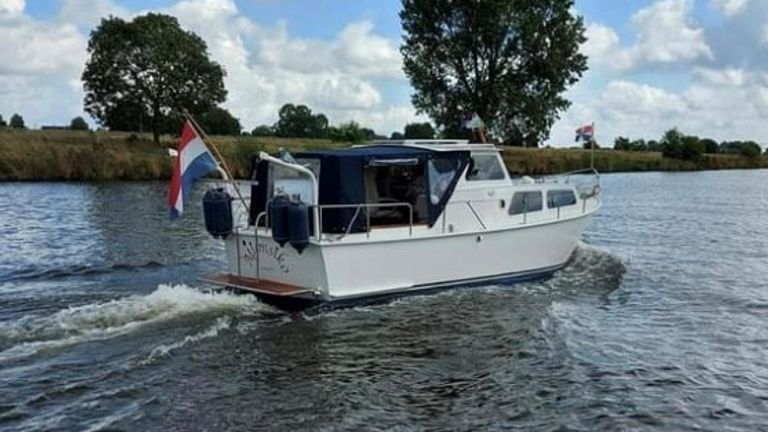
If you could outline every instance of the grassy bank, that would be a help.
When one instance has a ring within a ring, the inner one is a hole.
[[[142,139],[135,134],[122,133],[58,131],[19,131],[1,130],[0,135],[0,181],[65,180],[72,181],[105,180],[140,180],[167,179],[171,176],[172,161],[166,150],[175,145],[174,138],[164,136],[160,146],[153,143],[148,134]],[[598,150],[595,154],[595,167],[602,172],[625,171],[678,171],[708,169],[730,169],[768,167],[768,159],[764,156],[753,161],[737,155],[706,155],[697,163],[660,157],[660,153],[650,153]],[[248,177],[251,157],[261,151],[273,152],[280,147],[293,151],[336,147],[340,145],[327,140],[266,138],[258,137],[212,137],[236,177]],[[509,148],[503,153],[509,171],[520,174],[539,175],[582,169],[590,166],[590,151],[574,149],[531,149]]]

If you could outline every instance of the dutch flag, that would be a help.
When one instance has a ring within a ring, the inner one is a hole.
[[[184,125],[178,147],[178,151],[172,177],[169,198],[170,216],[172,220],[182,216],[184,203],[195,181],[218,168],[218,164],[191,123],[187,121]]]
[[[580,127],[576,129],[576,136],[575,141],[578,142],[582,140],[589,142],[593,139],[594,135],[594,124],[589,125],[585,125]]]

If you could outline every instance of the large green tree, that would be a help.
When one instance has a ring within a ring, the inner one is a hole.
[[[200,116],[198,119],[200,125],[208,134],[223,135],[238,135],[242,132],[242,127],[238,118],[235,117],[225,109],[220,107],[214,107]]]
[[[521,141],[529,145],[536,145],[547,138],[551,127],[559,116],[571,103],[563,97],[563,92],[578,80],[587,68],[586,57],[578,51],[585,39],[583,19],[572,14],[573,0],[403,0],[400,16],[404,33],[404,43],[401,48],[404,59],[404,70],[415,90],[412,101],[417,111],[428,114],[446,135],[458,134],[463,119],[475,112],[483,119],[493,135],[505,141]]]
[[[103,19],[98,27],[92,31],[88,45],[89,56],[82,77],[85,90],[85,110],[101,124],[111,128],[136,130],[140,128],[152,130],[155,141],[159,142],[159,135],[178,126],[184,109],[195,115],[203,114],[227,98],[223,82],[225,71],[220,65],[209,58],[206,43],[195,33],[182,29],[175,17],[161,14],[150,13],[128,21],[115,17]]]
[[[329,122],[327,117],[323,114],[313,114],[310,108],[305,105],[296,105],[289,103],[282,106],[278,113],[279,118],[274,127],[276,135],[282,137],[307,138],[323,138],[327,136]]]

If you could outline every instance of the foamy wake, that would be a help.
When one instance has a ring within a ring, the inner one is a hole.
[[[70,345],[85,341],[109,338],[130,332],[147,324],[163,321],[190,314],[224,312],[253,313],[264,307],[253,296],[237,295],[229,293],[206,293],[184,285],[161,285],[150,294],[131,296],[107,302],[67,308],[47,316],[28,315],[15,321],[0,323],[0,361],[18,358],[34,354],[43,350]]]

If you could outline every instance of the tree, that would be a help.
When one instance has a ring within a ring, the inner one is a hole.
[[[390,137],[390,140],[403,140],[405,139],[405,135],[403,133],[399,132],[393,132]]]
[[[615,138],[614,143],[614,150],[621,150],[626,151],[630,149],[630,142],[629,138],[619,136]]]
[[[404,139],[433,139],[436,133],[434,129],[430,123],[425,122],[423,123],[411,123],[406,125],[404,129]]]
[[[9,122],[9,126],[12,128],[17,129],[25,129],[26,127],[22,116],[17,113],[14,113],[11,117]]]
[[[632,141],[629,145],[629,148],[631,151],[642,152],[648,151],[648,146],[645,141],[644,139],[637,139]]]
[[[350,122],[341,124],[336,127],[331,127],[329,131],[329,136],[333,141],[353,143],[361,143],[369,139],[369,133],[357,123],[351,120]]]
[[[676,129],[671,129],[665,132],[660,142],[663,156],[666,157],[682,159],[683,157],[683,142],[682,144],[683,135]]]
[[[660,142],[663,156],[673,158],[694,161],[698,161],[705,150],[705,144],[696,136],[689,136],[681,133],[676,128],[666,131]]]
[[[754,159],[761,155],[762,151],[761,147],[756,143],[752,141],[745,141],[742,146],[739,153],[743,156],[749,159]]]
[[[704,152],[705,146],[697,136],[683,136],[682,141],[682,159],[689,160],[698,160]]]
[[[198,121],[200,125],[208,134],[221,135],[239,135],[242,129],[239,119],[235,117],[225,109],[220,107],[214,107],[199,116]]]
[[[86,93],[84,101],[86,111],[101,124],[112,129],[117,127],[137,130],[145,126],[152,131],[155,142],[159,142],[159,135],[179,126],[185,109],[193,115],[204,113],[227,98],[223,80],[225,72],[221,66],[209,58],[206,43],[197,35],[181,28],[176,18],[168,15],[150,13],[128,21],[115,17],[103,19],[97,28],[91,32],[88,48],[88,58],[82,78]]]
[[[327,136],[328,132],[328,118],[323,114],[313,114],[311,110],[305,105],[294,105],[289,103],[282,106],[279,112],[279,119],[274,128],[277,136],[283,137],[306,138],[323,138]]]
[[[8,126],[7,125],[7,124],[3,118],[1,114],[0,117],[0,128]]]
[[[70,130],[87,131],[89,130],[89,126],[87,122],[81,116],[77,116],[79,117],[76,117],[71,120],[69,128]]]
[[[272,136],[276,135],[274,130],[271,126],[265,125],[260,125],[253,129],[251,133],[252,136],[264,137],[268,136]]]
[[[658,141],[654,140],[649,140],[647,143],[647,150],[651,152],[658,152],[662,151],[661,145]]]
[[[704,146],[704,152],[710,154],[714,154],[719,153],[719,148],[718,143],[714,140],[710,138],[703,138],[705,139],[701,139],[701,141]]]
[[[572,15],[573,0],[542,0],[534,2],[502,0],[403,0],[403,10],[399,13],[405,37],[401,49],[404,59],[404,70],[415,90],[411,100],[418,112],[428,114],[444,134],[460,130],[462,120],[472,113],[477,113],[485,122],[490,132],[505,142],[517,134],[526,144],[534,146],[548,137],[550,128],[558,117],[571,103],[563,97],[563,92],[578,80],[587,68],[586,58],[578,49],[585,40],[583,18]]]

